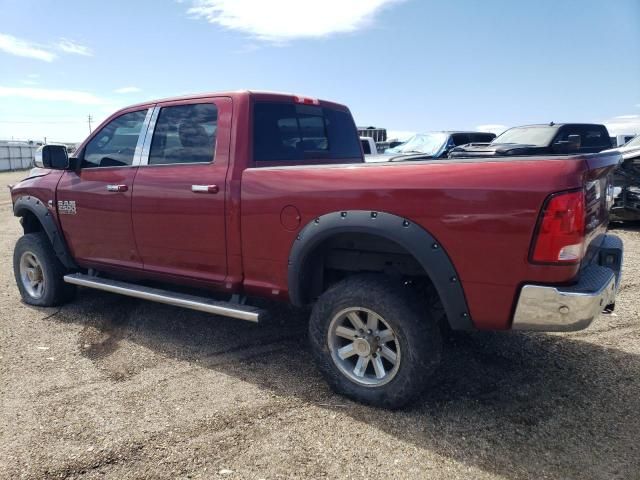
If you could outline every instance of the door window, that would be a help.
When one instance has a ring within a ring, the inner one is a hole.
[[[82,159],[82,168],[108,167],[119,166],[130,166],[133,162],[136,146],[147,113],[146,109],[124,114],[111,121],[96,134],[86,146]]]
[[[163,107],[160,111],[152,139],[149,157],[149,165],[192,163],[208,163],[213,161],[216,141],[217,125],[217,109],[214,104],[209,103],[205,104],[193,104]]]

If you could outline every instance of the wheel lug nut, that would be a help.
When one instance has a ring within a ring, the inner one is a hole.
[[[370,330],[367,330],[367,332],[370,336],[372,334],[372,330],[368,329]]]
[[[376,341],[379,341],[380,339],[379,335],[378,337],[377,335],[375,338]]]

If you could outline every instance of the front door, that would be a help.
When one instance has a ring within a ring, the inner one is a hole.
[[[145,270],[156,273],[191,278],[212,283],[223,283],[227,271],[225,225],[225,193],[230,141],[230,128],[232,105],[230,98],[212,98],[160,104],[153,115],[143,150],[143,157],[134,182],[132,205],[133,224],[137,245]]]
[[[121,267],[142,268],[142,264],[136,248],[131,219],[131,196],[133,183],[137,168],[136,157],[142,146],[141,135],[151,112],[148,108],[126,112],[112,120],[96,133],[78,155],[79,169],[65,172],[58,185],[56,197],[59,217],[66,240],[73,256],[80,264],[99,267],[105,265]]]

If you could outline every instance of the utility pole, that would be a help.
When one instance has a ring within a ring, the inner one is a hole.
[[[89,114],[88,117],[89,133],[91,134],[92,132],[92,128],[91,123],[93,119],[91,114]]]

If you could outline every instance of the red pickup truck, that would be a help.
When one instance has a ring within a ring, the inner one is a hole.
[[[393,408],[403,405],[423,392],[440,359],[442,329],[563,331],[581,329],[614,304],[622,261],[622,241],[605,231],[612,196],[608,177],[621,158],[617,153],[570,156],[449,159],[387,164],[365,164],[351,113],[345,106],[308,97],[247,91],[183,97],[131,106],[112,115],[84,142],[71,159],[60,145],[43,146],[35,161],[41,167],[11,189],[15,215],[21,218],[24,234],[15,245],[14,270],[21,296],[28,305],[53,306],[70,299],[77,285],[256,322],[268,313],[246,300],[262,296],[312,308],[309,330],[311,347],[320,370],[335,390],[362,402]],[[194,287],[193,293],[185,294],[184,286]]]

